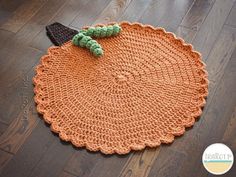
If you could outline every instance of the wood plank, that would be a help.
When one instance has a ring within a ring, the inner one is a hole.
[[[83,27],[83,26],[87,26],[92,24],[102,12],[105,8],[110,2],[112,0],[97,0],[95,1],[89,1],[85,7],[79,11],[79,13],[75,19],[71,22],[70,26],[75,27],[73,28],[79,29]],[[97,8],[94,8],[95,7]]]
[[[176,177],[178,173],[179,170],[181,169],[183,160],[188,159],[188,157],[184,154],[170,149],[169,146],[164,146],[166,147],[162,147],[157,159],[156,160],[152,166],[150,166],[151,169],[149,174],[143,176],[152,177],[161,176],[172,177]],[[168,153],[162,153],[163,150]],[[190,173],[191,175],[194,173]]]
[[[131,1],[127,8],[125,9],[120,18],[117,19],[117,21],[124,21],[137,22],[141,17],[151,2],[153,0],[141,0],[135,1],[136,0],[132,1]]]
[[[209,88],[211,90],[217,85],[218,81],[222,76],[227,65],[230,60],[230,58],[233,53],[236,46],[236,40],[234,36],[236,36],[236,29],[228,26],[224,26],[221,33],[218,38],[218,39],[213,48],[206,62],[207,66],[207,70],[209,74],[210,85]]]
[[[75,17],[79,14],[80,10],[84,8],[91,0],[79,0],[81,1],[75,0],[69,0],[53,18],[52,20],[51,18],[51,22],[54,21],[62,23],[67,26],[72,22]]]
[[[231,150],[236,151],[236,138],[235,140],[236,134],[236,106],[234,110],[234,111],[227,126],[226,130],[223,137],[222,141],[226,144],[231,147]]]
[[[84,177],[88,176],[91,172],[93,168],[98,161],[98,158],[102,155],[98,152],[96,153],[87,151],[86,149],[79,149],[71,158],[66,165],[64,169],[65,171],[77,176]]]
[[[27,1],[17,8],[12,17],[0,26],[1,29],[4,29],[15,33],[24,25],[35,15],[44,4],[47,1],[45,0],[30,0],[32,1]]]
[[[122,155],[116,155],[118,154],[112,155],[107,155],[101,154],[103,155],[99,156],[98,161],[94,167],[89,175],[89,177],[103,177],[118,176],[123,167],[126,163],[129,157],[132,153],[128,153],[130,154]]]
[[[18,33],[4,46],[4,50],[0,50],[1,56],[5,56],[4,60],[1,60],[1,64],[5,68],[1,70],[0,83],[5,83],[1,85],[1,92],[0,97],[6,97],[8,94],[8,99],[0,102],[0,109],[8,112],[1,115],[1,120],[8,124],[18,115],[21,109],[19,105],[23,105],[23,101],[29,101],[33,95],[33,91],[32,78],[34,75],[34,71],[32,70],[28,73],[29,70],[38,63],[39,59],[42,54],[41,51],[24,46],[30,41],[33,36],[37,34],[52,17],[58,9],[60,7],[65,3],[63,0],[56,0],[46,3],[45,5]],[[4,75],[8,75],[8,77],[3,77]],[[14,40],[14,43],[11,41]]]
[[[0,9],[3,10],[10,12],[14,12],[17,8],[18,7],[26,1],[27,0],[10,0],[12,1],[6,0],[0,0]]]
[[[3,30],[0,29],[0,35],[1,39],[0,42],[0,49],[3,48],[3,47],[5,44],[7,40],[10,40],[8,39],[14,35],[15,34],[9,31]]]
[[[5,47],[10,48],[18,48],[18,47],[23,45],[28,46],[35,36],[37,36],[40,31],[44,29],[46,25],[60,10],[60,8],[62,8],[66,2],[67,1],[61,0],[51,0],[47,2],[46,2],[42,8],[22,27],[16,34],[14,37],[9,40],[7,44],[5,44]]]
[[[1,5],[0,7],[0,26],[4,23],[10,18],[11,14],[11,12],[5,11],[5,10],[1,8]]]
[[[194,4],[185,16],[182,22],[181,21],[181,26],[184,26],[194,30],[199,30],[201,25],[211,9],[215,1],[216,0],[196,0],[194,3]]]
[[[107,24],[105,23],[112,22],[117,21],[117,20],[122,14],[129,5],[130,4],[132,0],[112,0],[108,5],[98,17],[94,23],[95,24],[102,23]]]
[[[51,0],[46,3],[45,4],[31,20],[17,33],[16,38],[19,39],[15,42],[20,42],[24,41],[24,44],[29,44],[32,40],[41,30],[45,28],[45,26],[59,11],[65,4],[68,1],[58,0]],[[32,30],[33,29],[35,30]]]
[[[8,126],[8,125],[2,122],[0,122],[0,138],[2,134],[7,130]]]
[[[175,0],[177,1],[169,0],[160,0],[156,1],[153,1],[147,9],[139,21],[145,24],[150,24],[154,26],[159,26],[164,28],[168,31],[175,32],[182,20],[185,15],[191,6],[193,4],[194,0]]]
[[[235,139],[236,133],[236,108],[235,106],[234,111],[227,126],[227,127],[222,139],[222,143],[226,144],[232,151],[235,157],[236,151],[236,143]],[[231,176],[235,176],[236,174],[236,165],[234,164],[230,170],[230,171],[225,174],[224,176],[231,177]]]
[[[224,0],[226,1],[217,0],[214,4],[212,8],[207,17],[203,23],[193,42],[194,46],[197,50],[201,52],[203,59],[206,60],[222,28],[227,17],[228,16],[233,5],[235,0]]]
[[[37,113],[33,99],[32,99],[25,108],[26,109],[23,109],[17,118],[12,122],[8,128],[0,137],[0,149],[2,149],[5,151],[10,152],[15,154],[25,141],[27,138],[31,133],[34,128],[35,128],[39,121],[39,118],[35,116]]]
[[[0,175],[2,171],[2,170],[5,166],[10,160],[13,156],[13,155],[4,151],[0,150]]]
[[[183,39],[188,43],[192,43],[192,41],[194,38],[197,32],[198,31],[195,31],[191,29],[185,28],[187,27],[179,26],[176,31],[175,33],[176,35],[177,36]]]
[[[47,24],[50,24],[54,22],[59,22],[63,24],[64,25],[68,26],[79,13],[82,9],[86,8],[86,4],[90,1],[88,0],[79,1],[75,0],[70,0],[69,2],[64,5],[61,9]],[[38,35],[36,35],[30,43],[29,45],[42,51],[44,51],[46,52],[48,48],[52,45],[53,45],[49,38],[47,36],[45,26]]]
[[[74,154],[72,157],[68,162],[64,170],[72,174],[77,176],[84,177],[91,176],[89,177],[96,176],[96,177],[117,176],[120,172],[120,171],[128,159],[131,154],[123,155],[116,155],[118,154],[112,155],[105,155],[100,152],[91,152],[85,149],[82,149]]]
[[[75,151],[71,144],[60,140],[59,137],[55,137],[56,139],[53,143],[44,154],[37,165],[34,167],[29,176],[32,177],[58,177],[62,170],[65,164],[69,159]]]
[[[61,177],[77,177],[67,172],[63,171],[60,176]]]
[[[4,23],[10,18],[11,18],[11,17],[18,7],[26,1],[27,0],[10,0],[12,1],[6,0],[1,0],[0,3],[0,26]]]
[[[0,96],[0,120],[5,123],[9,124],[18,116],[20,112],[27,104],[31,99],[33,95],[33,91],[32,78],[35,74],[33,68],[37,64],[42,52],[31,48],[25,47],[19,47],[15,50],[10,49],[6,49],[0,50],[0,54],[5,59],[1,61],[2,68],[0,72],[0,91],[1,89]]]
[[[12,177],[12,176],[16,177],[29,176],[33,169],[44,156],[51,144],[55,141],[59,141],[59,139],[56,135],[52,134],[49,128],[49,126],[45,126],[45,125],[42,119],[36,127],[30,136],[19,150],[13,157],[9,162],[10,163],[6,164],[2,171],[1,176],[4,177]],[[34,115],[38,118],[39,119],[38,115]]]
[[[225,23],[225,24],[229,25],[233,27],[236,27],[236,19],[235,21],[236,17],[236,4],[234,4],[233,8],[232,8],[230,13]]]
[[[119,177],[134,176],[134,177],[137,176],[143,177],[144,176],[148,176],[149,173],[151,168],[157,157],[160,151],[161,147],[156,147],[158,148],[148,148],[144,150],[140,151],[134,152],[132,156],[131,155],[127,162],[124,166],[120,174],[119,173]]]

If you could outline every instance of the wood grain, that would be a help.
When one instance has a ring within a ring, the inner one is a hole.
[[[160,147],[153,149],[146,149],[139,152],[134,152],[128,160],[126,164],[124,166],[120,174],[119,173],[119,177],[125,177],[130,176],[128,177],[134,176],[132,177],[140,176],[144,177],[148,176],[148,175],[153,164],[158,156],[160,149]]]
[[[149,7],[148,7],[143,15],[139,21],[146,24],[150,24],[154,26],[160,26],[171,32],[175,32],[185,15],[194,2],[194,0],[187,0],[189,1],[183,0],[175,0],[177,1],[169,0],[157,0],[159,1],[154,1],[150,3]]]
[[[182,164],[185,159],[187,159],[187,157],[185,154],[169,149],[168,146],[165,146],[164,148],[163,146],[159,153],[158,157],[154,163],[150,168],[151,168],[150,172],[148,175],[148,177],[157,177],[161,176],[172,177],[176,177],[179,171],[183,166]],[[162,151],[167,152],[162,154]],[[193,176],[193,174],[190,175]],[[169,155],[166,155],[167,154]]]
[[[101,154],[103,155],[99,156],[98,161],[94,167],[89,175],[89,177],[103,177],[118,176],[122,168],[125,164],[129,157],[132,153],[128,153],[130,154],[122,155],[107,155]]]
[[[1,88],[0,97],[0,120],[5,123],[9,125],[13,120],[17,118],[20,113],[25,107],[33,97],[33,91],[32,78],[34,74],[33,67],[37,64],[39,59],[41,55],[41,51],[36,50],[28,47],[21,46],[16,49],[12,51],[12,49],[6,48],[0,50],[0,54],[4,59],[0,60],[2,68],[0,71],[0,90]]]
[[[199,30],[201,26],[201,25],[205,19],[212,7],[215,1],[216,0],[196,0],[194,4],[185,16],[182,22],[181,21],[181,26],[184,26],[190,28],[194,30]]]
[[[7,40],[10,40],[8,39],[14,35],[14,33],[9,31],[3,30],[0,29],[0,34],[1,38],[0,43],[0,49],[3,48],[3,47],[5,44]],[[2,60],[1,58],[0,60]]]
[[[74,152],[74,150],[71,144],[71,143],[64,142],[62,141],[57,137],[55,137],[56,139],[50,146],[38,163],[32,170],[29,176],[30,177],[55,177],[59,176],[60,173],[64,166],[67,162],[71,156]]]
[[[7,129],[0,137],[0,149],[15,154],[25,141],[37,124],[38,124],[39,118],[35,117],[35,116],[37,113],[37,111],[36,111],[33,99],[31,99],[30,103],[23,109],[16,119],[14,119],[14,120]]]
[[[13,156],[13,155],[7,152],[0,150],[0,175],[2,171],[5,166],[10,160]]]
[[[225,132],[222,139],[222,143],[226,144],[232,151],[234,155],[235,158],[236,148],[236,143],[235,139],[236,133],[236,106],[234,110],[234,111],[231,116],[230,121],[229,121]],[[236,165],[233,165],[229,172],[227,172],[224,176],[224,177],[228,177],[235,176],[236,174]]]
[[[190,29],[187,28],[182,26],[179,26],[177,29],[175,34],[177,34],[175,35],[183,39],[188,43],[191,43],[195,36],[197,32],[197,31]]]
[[[209,89],[211,90],[216,86],[218,82],[217,82],[222,76],[227,65],[234,50],[236,46],[236,29],[228,26],[224,26],[222,30],[220,36],[219,34],[218,39],[213,48],[206,62],[209,75],[210,84]]]
[[[229,25],[233,27],[236,27],[236,3],[235,3],[232,9],[231,10],[231,11],[225,23],[225,24]]]
[[[0,175],[2,177],[16,177],[29,176],[32,171],[42,158],[46,155],[50,156],[51,155],[46,153],[50,146],[52,145],[53,141],[59,141],[58,137],[52,134],[50,131],[49,127],[44,124],[43,120],[40,120],[39,124],[36,127],[30,136],[19,150],[16,155],[14,155],[12,159],[8,162]],[[36,114],[35,116],[39,119],[39,118]]]
[[[38,35],[40,31],[44,29],[46,24],[56,15],[65,4],[68,1],[62,0],[49,0],[51,1],[47,1],[41,9],[29,20],[27,24],[22,27],[12,40],[9,45],[10,45],[14,44],[16,47],[23,43],[21,42],[24,41],[23,44],[28,46],[32,40],[34,38]]]
[[[105,23],[105,24],[109,22],[116,21],[122,14],[129,5],[132,0],[112,0],[109,4],[103,11],[95,21],[94,24],[101,23]]]
[[[204,60],[206,60],[223,26],[226,19],[229,14],[232,7],[234,3],[234,0],[224,0],[226,1],[217,0],[214,4],[212,8],[207,17],[203,23],[201,28],[200,28],[198,33],[197,33],[193,43],[196,49],[201,52],[202,55]]]
[[[121,16],[116,20],[121,21],[126,21],[135,22],[139,21],[139,20],[149,5],[151,1],[152,0],[135,0],[131,1],[129,5],[124,11]]]
[[[65,171],[69,172],[74,175],[82,177],[88,176],[91,172],[94,167],[98,161],[98,158],[102,155],[98,153],[93,153],[88,151],[85,149],[81,149],[74,153],[74,154],[70,159],[66,165],[64,169]]]
[[[94,1],[89,1],[84,8],[79,11],[79,13],[75,19],[71,22],[70,26],[74,27],[78,29],[79,29],[84,26],[91,25],[103,11],[111,1],[112,0],[98,0]]]
[[[222,139],[223,142],[231,147],[231,150],[232,148],[235,152],[236,148],[236,139],[233,137],[236,137],[236,106],[233,113],[231,116],[230,121],[229,121],[225,132]]]
[[[47,22],[47,24],[50,24],[56,21],[61,23],[65,25],[69,25],[73,20],[79,13],[79,12],[85,8],[86,8],[86,4],[90,1],[86,0],[82,1],[73,0],[71,0],[64,5],[63,5],[60,11]],[[36,48],[42,51],[46,52],[48,48],[52,45],[52,43],[46,34],[46,30],[44,26],[43,28],[38,35],[35,36],[32,40],[29,45],[34,48]]]
[[[2,134],[7,130],[8,126],[8,125],[2,122],[0,122],[0,138]]]
[[[13,14],[20,5],[26,1],[27,0],[10,0],[12,1],[6,0],[1,0],[0,3],[0,26],[6,22]]]
[[[77,177],[67,172],[61,172],[63,173],[59,176],[62,177]]]
[[[43,6],[46,1],[47,0],[30,0],[32,1],[27,1],[17,8],[12,17],[0,26],[1,29],[3,29],[16,33],[23,25],[27,23],[28,20],[36,14],[39,9]]]

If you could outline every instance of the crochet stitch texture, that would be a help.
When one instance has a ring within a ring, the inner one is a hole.
[[[59,47],[50,47],[47,54],[41,58],[41,62],[36,68],[36,75],[33,79],[35,86],[34,90],[38,113],[43,114],[44,120],[51,125],[51,130],[59,134],[60,138],[66,141],[70,141],[77,147],[85,147],[92,151],[100,151],[106,154],[118,153],[119,154],[125,154],[133,150],[139,150],[143,149],[147,146],[152,147],[158,146],[162,143],[170,143],[174,140],[174,136],[180,136],[185,132],[185,128],[193,125],[196,118],[200,116],[202,112],[201,108],[205,105],[205,98],[208,93],[208,81],[205,66],[201,59],[201,55],[193,49],[191,45],[187,44],[181,39],[177,38],[173,33],[168,33],[164,29],[136,23],[121,22],[122,32],[120,35],[108,38],[101,38],[97,39],[105,51],[102,60],[93,58],[93,55],[84,48],[74,46],[70,41]]]

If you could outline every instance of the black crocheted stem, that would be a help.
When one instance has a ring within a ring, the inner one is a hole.
[[[47,35],[53,44],[57,46],[60,46],[66,42],[72,39],[74,35],[75,35],[79,32],[78,31],[65,26],[57,22],[54,23],[47,26],[46,27]]]

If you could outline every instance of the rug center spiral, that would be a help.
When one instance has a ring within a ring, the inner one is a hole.
[[[116,80],[118,83],[122,83],[127,81],[127,77],[124,75],[120,74],[116,76]]]

